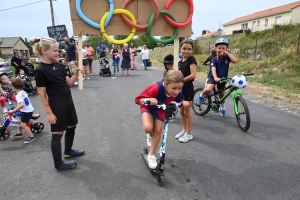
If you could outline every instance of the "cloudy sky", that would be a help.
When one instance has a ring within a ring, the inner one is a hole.
[[[52,25],[50,6],[49,0],[1,0],[0,13],[1,24],[0,29],[0,37],[13,37],[20,36],[23,38],[29,38],[33,36],[40,37],[48,36],[47,27]],[[193,0],[195,6],[192,24],[192,29],[194,33],[191,37],[194,39],[202,34],[202,30],[207,30],[214,31],[218,29],[220,24],[224,24],[238,17],[244,16],[259,11],[275,7],[294,2],[297,0],[253,0],[249,1],[233,0],[222,1],[218,0],[211,1],[203,0]],[[53,5],[55,16],[55,25],[65,24],[71,37],[73,34],[69,5],[69,0],[53,0]]]

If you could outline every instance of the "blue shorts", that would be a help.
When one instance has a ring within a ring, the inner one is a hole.
[[[33,112],[27,112],[29,113],[24,112],[20,112],[20,118],[22,123],[26,123],[30,121],[33,114]]]

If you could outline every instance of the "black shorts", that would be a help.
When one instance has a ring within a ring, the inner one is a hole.
[[[26,123],[29,122],[33,114],[33,112],[20,112],[20,118],[22,123]]]
[[[192,81],[188,82],[185,82],[182,89],[183,93],[183,100],[188,101],[193,101],[194,92],[194,88],[193,83]]]
[[[213,85],[217,84],[217,88],[220,90],[225,88],[226,87],[226,83],[221,83],[223,84],[218,83],[213,80],[209,80],[208,79],[207,84],[215,84]]]
[[[87,58],[89,66],[92,66],[93,58]]]
[[[89,65],[89,63],[88,59],[84,59],[82,60],[83,62],[83,66],[85,66]]]
[[[67,129],[67,126],[73,126],[77,124],[78,122],[77,116],[74,104],[61,108],[57,109],[53,109],[51,108],[53,113],[56,117],[57,119],[56,124],[51,124],[51,132],[61,132]]]

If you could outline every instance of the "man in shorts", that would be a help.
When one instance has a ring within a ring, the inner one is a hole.
[[[69,38],[67,37],[65,37],[64,40],[66,44],[65,46],[66,54],[66,59],[68,63],[68,66],[70,70],[71,74],[73,74],[76,70],[78,62],[77,53],[77,49],[75,44],[71,43]],[[78,85],[77,81],[73,84],[76,86]]]

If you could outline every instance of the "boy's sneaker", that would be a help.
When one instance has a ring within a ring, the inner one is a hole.
[[[201,105],[203,101],[203,97],[201,97],[199,96],[197,101],[197,105],[200,106]]]
[[[64,158],[68,158],[75,157],[83,155],[85,151],[83,150],[75,150],[73,148],[69,154],[64,154]]]
[[[147,144],[150,148],[151,144],[152,138],[149,133],[148,135],[147,133]]]
[[[168,120],[168,122],[173,122],[173,118],[171,116]]]
[[[221,117],[227,118],[225,117],[227,117],[226,112],[226,110],[221,110],[220,108],[220,113]]]
[[[175,139],[181,138],[183,136],[185,136],[183,135],[187,132],[183,130],[181,132],[176,135],[175,134]]]
[[[23,142],[26,144],[30,143],[35,140],[36,140],[36,137],[32,136],[30,137],[29,137]]]
[[[193,139],[193,136],[189,134],[185,133],[184,136],[183,135],[180,139],[179,137],[179,141],[184,143],[188,142],[188,141]]]
[[[9,110],[5,107],[4,109],[3,107],[3,113],[7,113],[8,111]]]
[[[148,165],[150,169],[155,169],[157,166],[157,160],[156,162],[157,158],[153,155],[148,155],[148,159],[147,157],[148,161]]]
[[[17,133],[12,136],[15,138],[22,138],[23,136],[23,134],[21,133]]]
[[[69,161],[63,161],[60,167],[56,169],[59,171],[68,170],[75,168],[77,164],[77,161],[73,160]]]

